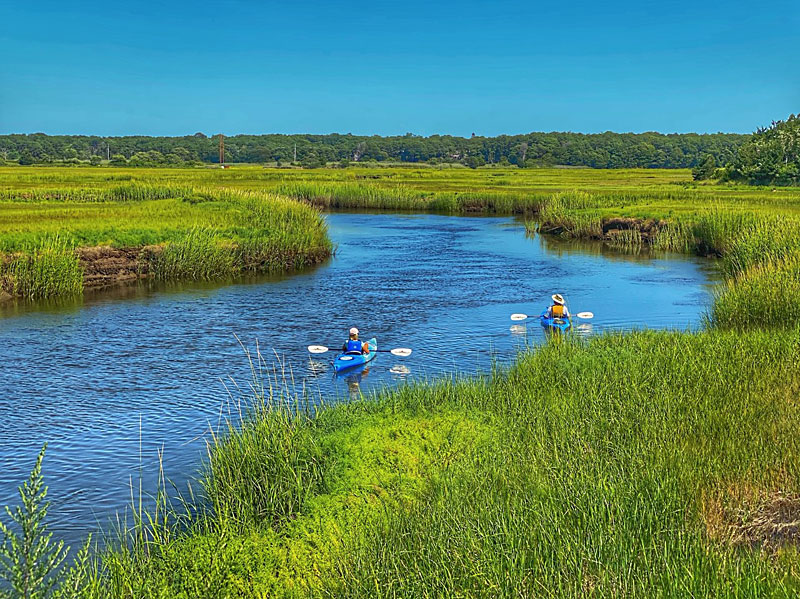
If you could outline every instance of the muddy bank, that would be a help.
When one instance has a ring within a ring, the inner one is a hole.
[[[118,248],[107,246],[77,248],[75,252],[82,275],[82,289],[96,289],[123,284],[150,277],[155,260],[163,250],[163,246],[153,245],[141,247]],[[11,275],[3,269],[23,254],[0,254],[0,302],[16,299],[22,296],[14,293],[15,286]]]
[[[151,266],[156,258],[163,250],[163,246],[154,245],[138,248],[116,248],[108,246],[103,246],[87,248],[80,248],[76,250],[80,265],[83,271],[83,283],[84,289],[94,289],[147,278],[151,273]]]
[[[600,241],[615,242],[627,233],[636,232],[643,244],[652,244],[660,231],[667,226],[667,222],[662,220],[616,217],[603,220],[599,228],[584,231],[577,237]],[[575,236],[575,232],[563,225],[544,222],[539,224],[538,231],[543,234]]]
[[[141,247],[123,247],[101,246],[77,248],[75,252],[82,275],[82,290],[93,290],[124,285],[155,276],[154,270],[164,250],[163,245],[149,245]],[[312,266],[320,264],[331,257],[332,251],[328,248],[317,248],[307,252],[275,249],[274,251],[247,257],[249,261],[241,266],[242,272],[263,272],[275,270],[290,272],[297,269],[299,265]],[[7,265],[20,255],[0,255],[0,302],[18,298],[22,296],[14,293],[15,285],[8,273],[4,274],[2,267]]]

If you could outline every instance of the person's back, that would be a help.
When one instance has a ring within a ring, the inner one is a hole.
[[[363,346],[362,342],[356,339],[350,339],[345,342],[343,349],[344,353],[356,353],[361,354],[363,350]]]
[[[343,344],[342,351],[347,354],[369,354],[369,347],[367,343],[362,343],[358,338],[358,329],[354,327],[349,330],[349,339]]]
[[[545,316],[549,318],[566,320],[570,319],[570,315],[567,307],[566,307],[564,298],[559,294],[552,295],[553,303],[547,310]]]

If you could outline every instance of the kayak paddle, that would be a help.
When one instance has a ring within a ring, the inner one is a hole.
[[[405,357],[411,355],[412,350],[408,348],[395,348],[390,350],[386,349],[370,350],[371,351],[383,352],[390,353],[397,356]],[[315,354],[319,354],[324,353],[330,351],[330,348],[320,345],[311,345],[307,348],[310,353]]]
[[[511,321],[520,321],[525,320],[530,317],[526,314],[516,313],[511,315]],[[578,318],[585,319],[590,319],[594,317],[594,313],[587,311],[583,311],[585,312],[580,312],[574,315]]]

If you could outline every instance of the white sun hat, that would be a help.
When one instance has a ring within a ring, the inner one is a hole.
[[[563,297],[559,294],[555,294],[553,295],[552,296],[552,300],[556,303],[561,305],[565,305],[565,301]]]
[[[349,334],[352,335],[358,335],[359,333],[358,329],[354,327],[349,330]]]

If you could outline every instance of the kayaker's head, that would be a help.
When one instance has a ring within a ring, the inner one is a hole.
[[[354,327],[349,330],[349,335],[351,340],[357,340],[358,338],[359,332],[357,328]]]
[[[565,301],[563,297],[559,294],[555,294],[551,296],[554,303],[560,305],[564,305]]]

